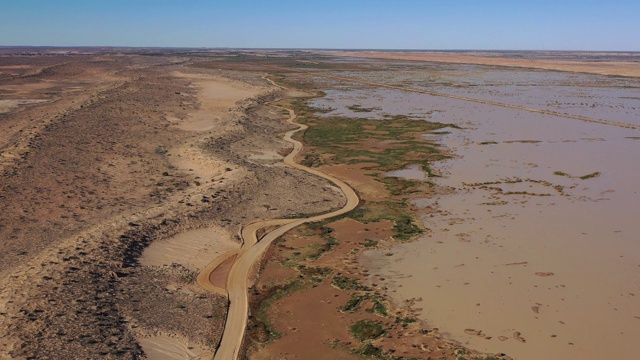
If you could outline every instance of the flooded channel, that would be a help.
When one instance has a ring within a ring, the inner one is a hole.
[[[434,198],[413,197],[412,202],[428,233],[412,242],[385,249],[365,252],[360,261],[371,270],[371,281],[385,284],[398,304],[413,298],[421,318],[455,340],[481,351],[505,353],[517,359],[573,359],[634,358],[640,328],[640,196],[637,182],[640,178],[640,131],[513,109],[403,91],[354,86],[350,88],[327,90],[327,96],[316,100],[314,106],[334,109],[325,115],[364,116],[386,119],[401,115],[459,125],[462,129],[449,129],[439,140],[455,157],[433,166],[442,177],[428,178],[415,166],[386,175],[433,182],[446,191]],[[438,68],[439,91],[541,109],[554,108],[570,113],[640,125],[640,92],[637,80],[522,70],[486,70],[479,75],[463,65],[458,68]],[[420,86],[436,76],[426,70],[411,70],[426,76],[393,76],[393,71],[380,81]],[[460,81],[465,87],[446,86]],[[367,78],[367,73],[351,75]]]

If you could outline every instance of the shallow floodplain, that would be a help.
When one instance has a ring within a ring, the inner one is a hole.
[[[640,130],[631,129],[422,94],[344,83],[323,79],[327,96],[316,100],[313,105],[328,111],[326,115],[390,118],[400,116],[456,124],[464,129],[449,129],[440,141],[457,156],[434,167],[444,176],[427,179],[438,185],[444,195],[426,199],[418,194],[411,200],[429,232],[411,243],[395,245],[390,249],[368,251],[360,261],[371,269],[371,281],[388,285],[397,303],[414,298],[424,320],[459,341],[481,351],[506,353],[518,359],[567,358],[593,359],[634,357],[640,319],[640,242],[637,237],[640,202],[637,186],[640,173],[636,155],[640,152]],[[638,80],[553,72],[499,69],[464,65],[413,65],[395,62],[389,71],[354,72],[338,74],[381,83],[434,90],[474,98],[640,125],[640,85]]]

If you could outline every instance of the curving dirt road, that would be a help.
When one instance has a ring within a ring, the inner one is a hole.
[[[347,200],[343,208],[327,213],[313,216],[308,218],[260,220],[244,226],[241,232],[243,244],[229,273],[227,280],[227,289],[230,305],[221,343],[214,356],[214,360],[224,360],[237,359],[244,335],[248,318],[248,301],[249,275],[252,268],[273,241],[295,227],[303,223],[320,221],[349,212],[358,205],[359,200],[354,190],[344,182],[332,176],[325,174],[320,171],[297,164],[294,160],[304,146],[298,141],[292,139],[293,134],[306,130],[308,126],[295,122],[297,116],[293,110],[275,105],[270,105],[287,110],[289,114],[288,123],[299,127],[287,132],[283,139],[293,144],[294,150],[283,159],[285,165],[299,169],[328,180],[340,188]],[[209,266],[199,275],[199,282],[208,282],[209,275],[213,269]],[[279,226],[258,240],[256,234],[258,230],[274,226]],[[265,79],[275,86],[287,90],[286,88],[265,77]],[[205,284],[205,288],[210,287]]]

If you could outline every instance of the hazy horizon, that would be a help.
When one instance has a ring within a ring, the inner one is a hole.
[[[522,52],[538,52],[561,53],[635,53],[640,54],[640,50],[636,51],[632,50],[560,50],[538,49],[425,49],[410,48],[402,49],[378,48],[332,48],[276,47],[210,47],[196,46],[192,47],[178,46],[133,46],[111,45],[72,45],[68,46],[60,45],[0,45],[0,48],[32,48],[55,49],[72,49],[95,48],[122,49],[170,49],[201,50],[262,50],[266,51],[270,50],[277,51],[359,51],[402,52],[494,52],[511,52],[515,53]]]

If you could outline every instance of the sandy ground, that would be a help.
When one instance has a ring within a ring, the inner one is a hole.
[[[210,350],[218,342],[226,314],[226,298],[200,289],[195,282],[195,252],[216,254],[219,245],[233,247],[231,237],[248,218],[265,218],[329,209],[339,203],[334,190],[324,182],[300,172],[274,166],[282,157],[273,156],[287,146],[277,135],[291,128],[281,122],[284,114],[261,106],[271,95],[260,92],[267,87],[260,74],[196,69],[173,65],[184,60],[168,57],[106,56],[62,56],[0,57],[0,65],[16,67],[0,75],[0,93],[8,111],[0,113],[0,150],[2,154],[0,195],[3,211],[0,215],[0,283],[0,358],[35,358],[53,354],[62,358],[139,358],[144,352],[137,341],[161,346],[163,337],[171,338],[169,348],[180,349],[177,343]],[[183,237],[181,233],[213,227],[218,235],[211,244],[201,236]],[[300,188],[302,201],[295,201],[281,194],[294,187]],[[144,258],[145,266],[139,260],[146,247],[157,242]],[[48,100],[36,103],[23,103],[24,99]]]
[[[194,88],[198,89],[198,98],[200,107],[198,112],[190,114],[188,118],[181,121],[176,125],[178,128],[189,131],[208,131],[212,130],[221,131],[220,126],[228,126],[232,124],[228,120],[231,115],[231,109],[234,108],[239,101],[255,96],[266,90],[265,87],[253,86],[249,84],[224,78],[200,74],[188,74],[181,72],[174,72],[173,75],[184,79],[191,80]]]
[[[143,348],[147,359],[152,360],[175,360],[192,359],[194,360],[207,359],[211,358],[212,354],[210,349],[203,348],[196,344],[192,344],[186,345],[187,341],[185,340],[161,335],[153,338],[143,338],[139,341],[142,348]]]
[[[182,171],[190,173],[195,176],[196,181],[202,184],[207,184],[218,183],[226,179],[228,180],[240,176],[239,172],[233,172],[234,166],[230,163],[207,155],[203,150],[203,144],[199,142],[182,145],[178,145],[167,151],[171,158],[171,164]]]
[[[173,72],[172,75],[192,81],[190,86],[196,89],[198,101],[198,111],[189,114],[183,119],[171,119],[176,128],[197,133],[207,133],[212,130],[222,133],[232,131],[234,126],[232,109],[241,101],[255,96],[265,91],[265,87],[260,87],[222,77],[203,74],[192,74],[181,72]],[[176,234],[171,238],[152,243],[143,253],[140,262],[143,266],[158,266],[178,264],[192,271],[201,271],[211,260],[240,247],[240,243],[233,239],[233,234],[221,227],[209,227]],[[219,160],[205,153],[202,146],[203,140],[194,142],[166,150],[171,157],[171,163],[179,169],[193,174],[198,182],[204,185],[226,181],[231,182],[241,175],[241,171],[233,171],[231,163]]]
[[[365,164],[333,165],[323,167],[323,171],[343,179],[349,178],[349,183],[356,188],[360,196],[368,200],[375,201],[380,201],[385,199],[385,193],[384,184],[377,182],[371,182],[369,177],[365,174],[368,172],[361,169],[367,166],[366,162]]]
[[[335,56],[344,56],[360,58],[404,60],[448,63],[465,64],[472,64],[539,69],[598,74],[603,75],[610,75],[636,77],[640,77],[640,66],[637,62],[625,61],[609,61],[587,62],[580,60],[572,61],[506,58],[501,56],[494,56],[490,57],[485,54],[481,53],[466,55],[446,53],[430,52],[412,52],[408,53],[398,52],[386,52],[364,51],[360,52],[336,51],[331,51],[326,53]]]
[[[41,102],[47,101],[48,100],[28,99],[22,99],[18,100],[0,100],[0,113],[5,113],[21,105],[38,103]]]
[[[203,133],[214,131],[222,133],[236,131],[238,126],[236,122],[230,120],[234,117],[232,110],[241,101],[258,95],[267,91],[265,87],[261,87],[226,78],[204,74],[190,74],[182,72],[173,72],[172,75],[191,81],[190,86],[196,90],[198,95],[198,111],[191,113],[184,119],[171,119],[176,128],[192,132]],[[172,164],[181,169],[192,172],[201,182],[205,183],[220,180],[224,177],[241,176],[237,173],[233,173],[231,164],[219,160],[202,152],[202,143],[194,142],[170,150]]]
[[[171,238],[154,242],[148,247],[144,251],[140,259],[140,264],[144,266],[157,266],[170,265],[174,263],[193,271],[198,271],[204,267],[211,259],[233,250],[237,250],[240,245],[225,229],[214,227],[199,229],[186,232],[180,233]]]

